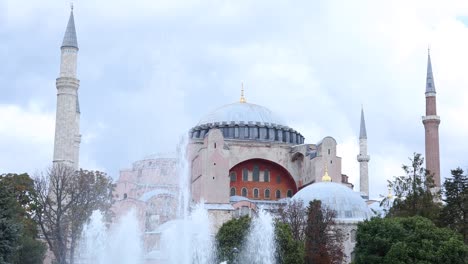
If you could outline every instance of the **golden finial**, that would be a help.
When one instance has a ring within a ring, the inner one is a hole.
[[[244,95],[244,86],[242,81],[241,83],[241,92],[240,103],[246,103],[246,101]]]
[[[325,165],[325,172],[323,177],[322,178],[322,182],[331,182],[332,180],[330,176],[328,174],[328,167],[326,162]]]
[[[392,188],[390,187],[388,187],[388,193],[387,197],[388,199],[392,199],[393,197],[392,192]]]

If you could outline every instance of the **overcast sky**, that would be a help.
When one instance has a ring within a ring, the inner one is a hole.
[[[386,180],[403,173],[401,166],[413,152],[424,153],[424,132],[421,117],[425,112],[425,88],[427,49],[430,44],[439,113],[441,117],[440,131],[441,173],[444,178],[455,167],[468,168],[468,1],[374,1],[288,1],[256,0],[221,1],[209,0],[111,1],[75,0],[74,14],[79,47],[78,76],[80,80],[81,130],[81,168],[104,170],[117,179],[120,169],[131,167],[133,162],[155,153],[173,152],[180,136],[205,115],[222,105],[238,101],[241,81],[245,83],[246,101],[265,106],[280,115],[289,126],[304,134],[307,143],[316,143],[326,136],[333,136],[337,141],[344,172],[359,187],[359,171],[357,162],[360,109],[362,104],[365,110],[370,160],[370,196],[386,194]],[[47,167],[52,159],[56,100],[55,80],[59,74],[60,48],[70,11],[69,2],[52,0],[32,1],[0,0],[0,172],[28,172],[32,174]]]

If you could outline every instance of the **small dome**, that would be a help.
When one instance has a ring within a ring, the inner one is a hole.
[[[270,110],[265,107],[259,105],[248,103],[243,103],[239,102],[226,105],[219,108],[210,113],[201,119],[197,125],[201,125],[218,122],[220,123],[225,122],[229,123],[233,122],[237,124],[242,122],[246,124],[251,121],[254,124],[258,122],[262,124],[266,123],[287,126],[284,121]]]
[[[330,182],[319,182],[308,186],[302,189],[293,196],[292,199],[297,200],[302,200],[305,206],[308,206],[309,202],[315,200],[320,200],[324,206],[336,211],[338,220],[350,220],[361,221],[370,218],[372,214],[363,198],[359,194],[342,184]]]

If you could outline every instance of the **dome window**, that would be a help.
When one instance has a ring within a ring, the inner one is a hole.
[[[247,193],[248,195],[247,190],[246,188],[242,188],[241,193],[242,191],[242,196],[247,197]]]
[[[237,177],[236,172],[231,172],[230,175],[230,180],[231,182],[235,182],[237,179]]]
[[[256,164],[253,168],[253,180],[254,182],[258,182],[259,181],[259,177],[260,171],[259,173],[259,168]]]
[[[270,175],[269,170],[265,170],[264,173],[264,182],[270,182]]]
[[[243,170],[243,181],[246,181],[244,182],[248,181],[248,170],[249,169],[245,168]]]
[[[277,175],[276,179],[276,183],[279,183],[277,184],[281,183],[281,176],[279,175]]]
[[[253,192],[254,194],[254,198],[259,198],[259,189],[258,188],[254,188]]]

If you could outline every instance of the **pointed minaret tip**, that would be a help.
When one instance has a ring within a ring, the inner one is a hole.
[[[75,27],[73,9],[73,4],[71,4],[71,10],[69,19],[66,30],[61,47],[73,47],[78,49],[78,45],[77,40]]]
[[[363,107],[361,109],[361,113],[360,130],[360,134],[359,138],[362,139],[367,139],[367,135],[366,130],[365,121]]]
[[[427,68],[426,87],[426,94],[434,94],[436,93],[433,75],[432,68],[430,52],[430,48],[428,48],[428,57]]]

